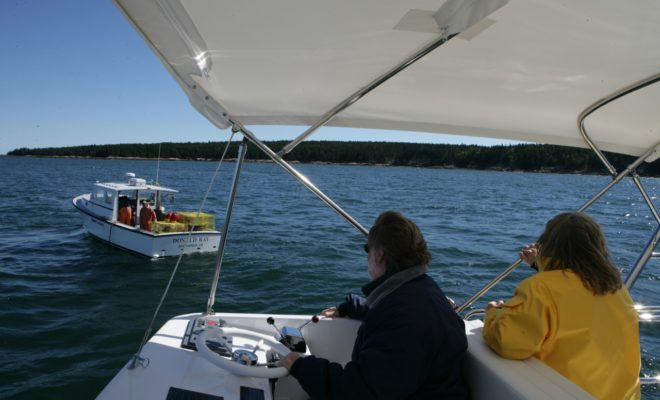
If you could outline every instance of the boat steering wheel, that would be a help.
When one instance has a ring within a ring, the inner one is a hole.
[[[240,376],[260,378],[280,378],[288,375],[288,370],[284,367],[269,368],[265,366],[247,365],[240,362],[222,356],[214,352],[208,347],[207,340],[212,340],[218,342],[222,346],[226,347],[226,341],[222,336],[232,336],[264,342],[273,350],[282,356],[286,356],[290,351],[288,348],[271,336],[244,329],[228,327],[209,327],[200,333],[197,337],[196,344],[198,352],[208,361],[215,365],[229,372]]]

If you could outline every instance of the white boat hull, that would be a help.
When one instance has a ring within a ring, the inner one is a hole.
[[[221,235],[218,231],[183,232],[175,233],[161,233],[157,234],[115,222],[102,217],[95,214],[85,206],[86,202],[82,195],[73,200],[74,205],[81,215],[83,226],[89,234],[107,243],[148,257],[157,258],[196,253],[217,252]]]
[[[97,399],[165,399],[170,390],[186,390],[199,395],[203,394],[222,397],[226,400],[241,399],[240,392],[241,385],[263,392],[264,399],[292,400],[309,398],[293,377],[280,378],[276,383],[274,397],[266,378],[249,378],[237,376],[210,363],[196,351],[182,347],[188,322],[201,314],[189,314],[172,318],[146,343],[141,355],[149,364],[130,369],[125,366],[101,392]],[[503,359],[490,350],[483,341],[481,333],[482,321],[465,321],[469,345],[463,374],[470,385],[473,399],[503,400],[520,399],[593,399],[593,397],[540,361],[534,358],[522,361]],[[343,364],[350,360],[352,348],[360,321],[343,318],[328,318],[307,325],[301,330],[308,347],[308,353]],[[274,335],[275,330],[265,322],[270,315],[256,314],[238,314],[218,313],[213,316],[225,321],[227,326],[236,327],[268,335]],[[278,326],[299,326],[309,320],[311,316],[285,315],[273,315]],[[234,346],[238,343],[234,337]]]

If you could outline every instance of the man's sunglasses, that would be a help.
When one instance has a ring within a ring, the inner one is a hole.
[[[371,252],[370,251],[370,247],[368,243],[364,244],[364,251],[367,253]]]

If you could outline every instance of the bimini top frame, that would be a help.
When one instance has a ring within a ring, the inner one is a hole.
[[[558,5],[553,0],[446,0],[436,12],[437,2],[421,0],[406,2],[371,0],[311,4],[300,0],[241,2],[225,0],[198,2],[175,0],[114,0],[191,100],[192,105],[217,126],[238,131],[363,234],[368,231],[281,157],[321,126],[325,125],[470,135],[584,147],[583,139],[599,156],[615,179],[579,209],[584,210],[625,177],[631,175],[657,221],[659,216],[634,170],[639,164],[658,158],[657,118],[607,118],[632,109],[635,115],[651,115],[644,106],[658,103],[658,86],[631,102],[632,108],[622,107],[595,122],[599,149],[584,131],[586,117],[609,102],[657,82],[658,73],[643,82],[626,87],[584,109],[577,124],[584,137],[573,134],[574,110],[619,86],[656,71],[660,54],[656,41],[660,27],[650,15],[658,15],[660,4],[650,1],[633,8],[617,0],[587,0]],[[277,155],[246,128],[244,124],[279,125],[312,125]],[[600,149],[639,156],[627,169],[618,175]],[[650,257],[656,256],[657,231],[625,282],[630,288]],[[519,265],[518,260],[456,310],[460,313]],[[619,131],[634,126],[635,140],[622,139]],[[215,278],[206,311],[211,313],[217,282]],[[378,86],[380,95],[359,101]],[[309,28],[309,35],[300,35],[296,27]],[[379,75],[382,64],[395,66]],[[215,277],[219,276],[222,259],[219,255]],[[268,65],[268,74],[253,66]],[[406,58],[409,49],[422,48]],[[227,224],[220,253],[224,252]],[[466,41],[450,40],[457,34]],[[371,82],[356,91],[362,82]],[[235,183],[241,170],[236,168]],[[318,93],[325,93],[321,102]]]

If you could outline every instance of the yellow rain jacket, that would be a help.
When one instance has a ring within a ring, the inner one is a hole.
[[[638,318],[631,297],[625,287],[612,294],[595,295],[583,285],[579,276],[569,270],[542,271],[520,283],[511,299],[505,302],[502,308],[492,308],[487,311],[483,331],[484,340],[496,352],[503,357],[511,359],[524,359],[534,356],[599,399],[641,399],[639,375],[641,364],[639,342]]]

